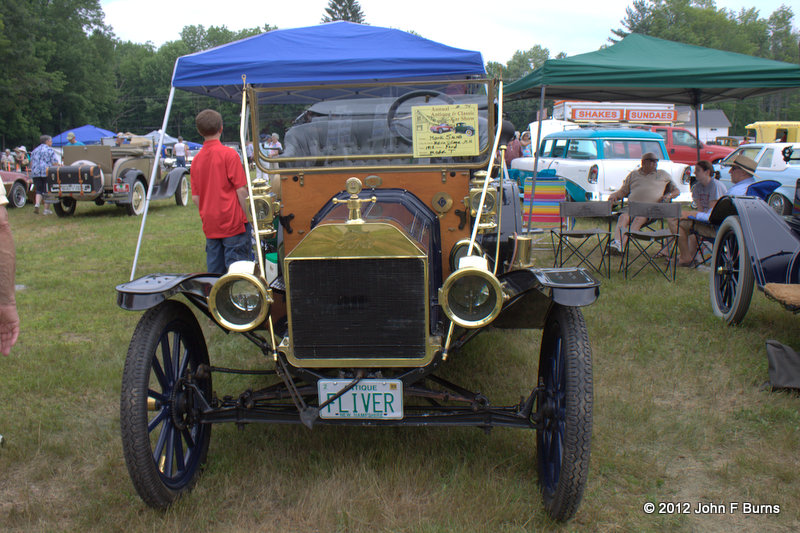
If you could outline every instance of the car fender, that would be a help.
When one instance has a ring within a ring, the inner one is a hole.
[[[163,193],[162,197],[168,197],[173,195],[176,191],[179,185],[182,176],[189,174],[189,170],[184,167],[177,167],[169,171],[165,181],[166,187],[162,187]]]
[[[580,307],[592,304],[598,298],[600,283],[582,268],[527,268],[509,272],[499,277],[507,298],[499,315],[490,325],[502,329],[538,329],[543,327],[549,310],[553,303],[571,307]]]
[[[731,197],[725,196],[718,201],[709,218],[710,222],[718,226],[729,216],[738,216],[742,227],[743,236],[756,282],[760,288],[767,283],[798,283],[796,269],[790,268],[800,251],[800,240],[783,217],[779,215],[763,200],[753,197]]]
[[[182,294],[194,304],[199,309],[210,316],[207,303],[207,297],[215,283],[222,274],[204,273],[178,275],[170,274],[151,274],[116,286],[117,294],[117,305],[123,309],[135,311],[146,310],[177,294]]]

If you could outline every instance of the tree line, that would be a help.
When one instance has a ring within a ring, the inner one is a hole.
[[[89,123],[115,131],[146,132],[161,126],[176,58],[277,28],[268,24],[236,31],[224,27],[184,26],[178,39],[156,47],[151,43],[122,42],[105,23],[99,0],[4,0],[0,5],[0,143],[3,148],[20,144],[35,145],[41,133],[54,134]],[[793,28],[794,13],[785,4],[765,18],[753,7],[736,12],[717,8],[713,0],[634,0],[622,19],[620,28],[610,30],[609,44],[633,32],[676,41],[797,63],[800,35]],[[744,134],[744,125],[755,120],[800,119],[800,91],[789,91],[774,95],[718,105],[733,122],[732,133]],[[212,106],[221,112],[227,123],[238,123],[239,106],[180,91],[176,91],[168,131],[197,141],[193,118],[200,109]],[[508,82],[521,78],[550,59],[550,50],[537,44],[528,50],[518,50],[506,64],[487,62],[487,72]],[[331,0],[321,20],[350,20],[367,23],[356,0]],[[507,116],[520,128],[535,119],[535,102],[511,102],[506,107]]]

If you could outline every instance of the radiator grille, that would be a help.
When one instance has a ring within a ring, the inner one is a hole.
[[[288,265],[291,331],[294,357],[298,359],[378,359],[394,358],[423,359],[426,354],[426,279],[423,258],[362,258],[358,259],[318,259],[290,261]]]

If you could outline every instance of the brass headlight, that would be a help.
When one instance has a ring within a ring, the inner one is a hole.
[[[459,263],[459,268],[448,277],[439,292],[439,299],[443,309],[448,318],[458,325],[465,328],[476,328],[481,327],[493,321],[501,311],[504,298],[502,287],[498,279],[488,271],[487,259],[473,255],[462,258]]]
[[[470,239],[462,239],[457,242],[450,251],[449,261],[451,272],[453,272],[457,270],[460,260],[469,254],[469,247]],[[476,242],[473,246],[473,255],[484,256],[484,252]]]
[[[252,330],[264,321],[273,300],[271,291],[263,280],[253,274],[256,270],[255,262],[247,261],[238,261],[230,266],[229,271],[215,283],[209,295],[209,309],[216,321],[229,330],[240,332]]]

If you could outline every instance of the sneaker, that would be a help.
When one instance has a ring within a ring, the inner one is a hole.
[[[52,215],[53,213],[53,211],[46,208],[45,208],[42,214],[45,215]]]
[[[39,206],[34,206],[33,213],[35,214],[39,214]]]
[[[611,250],[611,253],[618,254],[622,254],[622,247],[620,241],[616,240],[613,240],[610,244],[609,246]]]

